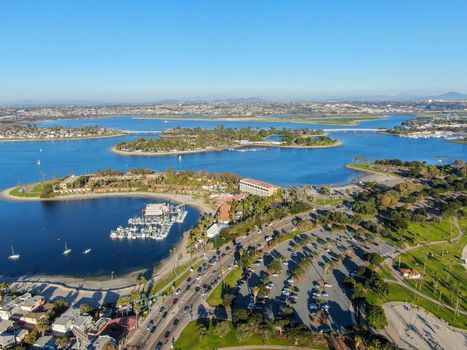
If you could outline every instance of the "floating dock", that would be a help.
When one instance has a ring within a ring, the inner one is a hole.
[[[114,230],[111,231],[110,236],[113,239],[149,239],[162,240],[167,237],[174,223],[183,223],[187,215],[184,204],[176,206],[166,203],[158,203],[154,204],[147,204],[145,208],[142,211],[142,215],[131,218],[128,221],[128,226],[119,226]]]

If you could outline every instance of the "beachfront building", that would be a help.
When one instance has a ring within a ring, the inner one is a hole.
[[[64,334],[71,330],[73,323],[74,319],[79,315],[79,309],[75,308],[70,308],[66,311],[52,323],[52,330],[55,332]]]
[[[147,204],[145,208],[145,216],[148,217],[153,217],[165,215],[169,213],[170,211],[170,206],[164,203],[155,203],[153,204]]]
[[[239,188],[241,192],[244,192],[260,196],[266,196],[266,197],[274,195],[278,191],[278,187],[268,183],[261,181],[249,178],[245,178],[240,181]]]

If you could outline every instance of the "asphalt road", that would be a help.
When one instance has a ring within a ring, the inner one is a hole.
[[[216,278],[220,277],[218,282],[211,288],[214,289],[218,284],[222,282],[222,268],[233,265],[234,261],[234,254],[235,250],[230,243],[230,249],[226,252],[224,246],[221,250],[226,255],[218,259],[214,265],[208,268],[206,273],[203,274],[199,280],[195,280],[199,273],[194,270],[187,279],[178,287],[182,291],[177,295],[173,295],[163,300],[160,298],[151,308],[150,314],[142,323],[139,330],[132,337],[127,344],[127,349],[156,349],[157,345],[161,343],[161,349],[170,349],[172,344],[178,337],[182,331],[191,320],[200,318],[206,316],[206,311],[202,304],[208,295],[203,295],[203,285],[211,285]],[[250,235],[237,239],[237,243],[245,246],[261,244],[266,245],[263,234]],[[167,316],[163,319],[159,311],[161,306],[164,306],[167,312]],[[154,323],[155,329],[151,332],[146,329],[151,319]],[[190,306],[191,312],[186,314],[184,312],[184,306]],[[217,254],[214,252],[207,255],[207,261]],[[200,288],[199,292],[194,291],[198,285]],[[179,323],[174,325],[175,319],[179,319]],[[165,336],[167,332],[171,332],[168,337]],[[175,298],[179,300],[174,304]],[[191,282],[186,281],[191,278]],[[189,289],[186,288],[190,285]]]

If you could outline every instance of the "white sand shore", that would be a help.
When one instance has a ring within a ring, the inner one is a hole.
[[[53,201],[76,200],[80,200],[95,199],[107,197],[139,197],[159,199],[163,199],[186,204],[195,207],[203,213],[215,213],[215,208],[204,202],[203,198],[195,198],[191,195],[172,193],[139,192],[128,192],[106,193],[92,193],[68,195],[64,196],[59,196],[51,198],[27,197],[19,197],[11,195],[10,192],[15,188],[9,188],[0,192],[0,199],[15,201],[31,202],[32,201]]]

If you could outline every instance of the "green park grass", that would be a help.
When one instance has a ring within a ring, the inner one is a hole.
[[[377,173],[393,176],[397,176],[399,175],[380,169],[378,166],[373,163],[356,163],[354,164],[350,164],[346,165],[347,168],[355,170],[364,172]]]
[[[242,270],[239,268],[233,268],[225,277],[223,281],[215,288],[206,300],[209,305],[214,307],[223,304],[222,294],[224,290],[228,290],[234,287],[239,279],[241,278],[242,274]]]
[[[467,300],[462,297],[466,292],[465,287],[467,284],[467,271],[462,264],[462,251],[467,242],[467,236],[464,235],[458,243],[448,243],[427,247],[423,247],[406,253],[401,256],[401,264],[416,269],[424,275],[424,279],[421,281],[420,292],[434,299],[439,300],[441,295],[441,302],[454,307],[457,301],[456,293],[460,293],[461,297],[459,299],[461,310],[467,310]],[[417,281],[407,281],[414,288]],[[424,268],[424,261],[426,261],[425,266],[425,273],[423,274]],[[438,285],[435,290],[436,281],[438,281]],[[462,220],[467,222],[467,219]]]
[[[37,183],[32,187],[30,191],[28,191],[22,192],[21,190],[29,185],[24,185],[16,187],[9,192],[10,195],[18,197],[29,198],[36,198],[40,197],[42,189],[42,183]]]
[[[394,276],[392,275],[391,271],[390,271],[388,266],[382,263],[381,268],[378,272],[379,276],[384,279],[387,280],[395,280]]]
[[[369,303],[382,306],[383,304],[394,301],[411,303],[419,306],[438,317],[444,320],[452,326],[463,329],[467,329],[467,317],[460,315],[455,318],[454,312],[444,307],[439,307],[427,299],[424,298],[415,294],[406,288],[396,283],[388,283],[389,293],[385,296],[381,296],[370,290],[368,291],[367,300]]]
[[[209,335],[200,341],[198,334],[198,327],[196,321],[192,321],[186,327],[174,345],[174,349],[179,350],[185,349],[196,350],[210,350],[224,347],[248,345],[277,345],[288,346],[293,345],[286,339],[276,337],[272,337],[266,340],[260,335],[253,335],[251,339],[245,342],[240,341],[237,337],[232,322],[228,321],[229,323],[230,329],[222,339],[214,334],[214,327],[210,323],[209,330]],[[328,349],[324,347],[315,347],[315,349]]]
[[[411,241],[415,243],[448,240],[457,236],[458,232],[453,222],[453,218],[447,218],[449,219],[444,219],[438,222],[410,223],[407,230],[403,235],[406,240]],[[451,227],[452,229],[452,236],[451,233]]]
[[[150,295],[155,295],[167,286],[176,277],[183,272],[183,275],[177,278],[174,282],[175,288],[182,283],[183,280],[188,277],[191,272],[190,270],[186,271],[193,263],[193,260],[186,263],[175,268],[174,272],[168,276],[162,279],[157,279],[150,292]],[[198,261],[193,267],[195,269],[199,267],[202,263],[202,261]]]
[[[313,204],[314,203],[318,205],[339,205],[343,203],[346,199],[347,200],[351,198],[335,198],[337,199],[329,198],[317,198],[313,200]]]

